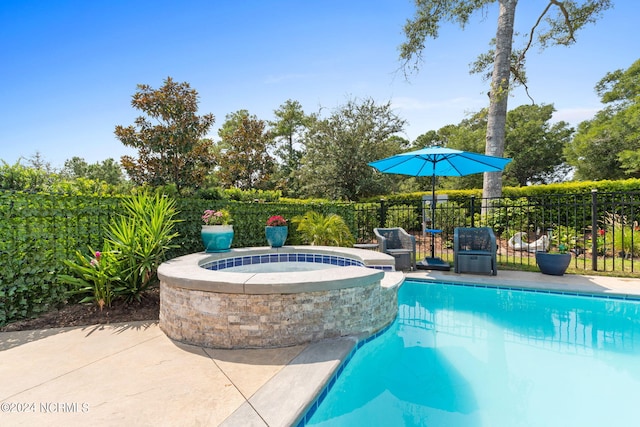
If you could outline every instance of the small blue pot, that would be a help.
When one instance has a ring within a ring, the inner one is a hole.
[[[273,248],[278,248],[283,246],[285,242],[288,235],[288,226],[266,226],[265,231],[266,237],[269,244]]]

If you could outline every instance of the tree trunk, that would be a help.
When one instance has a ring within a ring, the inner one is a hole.
[[[499,12],[494,64],[492,78],[486,138],[485,154],[493,156],[502,157],[504,153],[505,143],[505,128],[509,90],[510,70],[515,10],[518,0],[499,0]],[[501,197],[502,192],[502,173],[498,172],[484,173],[483,188],[483,198]]]

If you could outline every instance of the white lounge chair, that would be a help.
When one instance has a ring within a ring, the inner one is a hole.
[[[534,242],[528,243],[523,240],[523,236],[527,236],[525,232],[516,232],[508,241],[508,245],[512,250],[521,251],[535,252],[540,251],[547,251],[549,248],[549,239],[547,235],[542,236]]]

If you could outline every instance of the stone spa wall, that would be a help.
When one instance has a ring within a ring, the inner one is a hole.
[[[260,348],[289,346],[342,336],[368,336],[390,324],[397,314],[397,290],[403,280],[403,273],[372,268],[349,266],[316,271],[288,273],[229,273],[207,270],[201,267],[216,258],[234,256],[228,253],[224,255],[198,253],[168,261],[158,270],[161,281],[160,328],[172,339],[194,345],[216,348]],[[348,248],[348,255],[378,266],[394,262],[393,258],[375,252]],[[299,253],[308,247],[286,247],[280,251],[290,250]],[[247,248],[236,252],[236,257],[251,251]],[[258,252],[265,253],[276,251],[259,248]],[[319,247],[313,247],[315,253]],[[328,251],[345,248],[333,248]]]

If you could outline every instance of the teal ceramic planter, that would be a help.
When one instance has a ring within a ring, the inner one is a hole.
[[[201,236],[205,248],[205,252],[212,253],[229,251],[233,240],[234,234],[233,225],[202,225]]]
[[[269,245],[274,248],[282,247],[284,244],[288,235],[288,226],[266,226],[265,231],[266,237]]]

